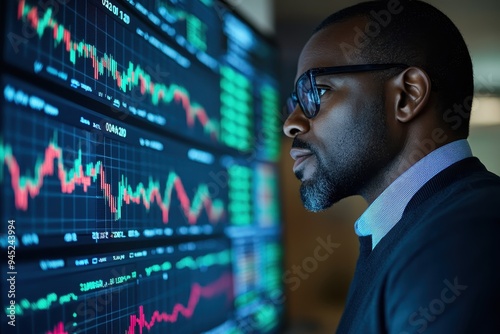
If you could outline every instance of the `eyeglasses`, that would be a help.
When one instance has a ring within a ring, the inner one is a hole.
[[[393,63],[388,64],[372,64],[354,65],[314,68],[308,70],[299,77],[296,83],[295,90],[287,100],[286,105],[287,117],[294,111],[298,103],[305,116],[310,119],[314,118],[318,113],[320,109],[320,95],[316,83],[316,77],[319,76],[344,73],[351,73],[383,70],[397,67],[404,68],[408,68],[409,66],[405,64]]]

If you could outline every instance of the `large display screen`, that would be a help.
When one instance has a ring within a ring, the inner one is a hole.
[[[276,45],[235,12],[228,3],[214,0],[164,0],[160,1],[116,0],[11,0],[2,2],[0,94],[0,179],[2,208],[0,225],[2,333],[194,333],[278,333],[282,324],[283,308],[281,224],[277,169],[280,135]]]

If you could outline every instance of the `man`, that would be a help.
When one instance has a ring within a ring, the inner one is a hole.
[[[361,3],[331,15],[320,24],[303,49],[299,59],[294,92],[288,102],[289,115],[284,125],[285,134],[294,139],[290,153],[295,162],[292,170],[301,182],[300,197],[308,210],[319,211],[348,196],[361,195],[370,205],[355,223],[355,230],[360,239],[360,254],[338,333],[500,333],[500,178],[486,170],[477,158],[473,157],[467,141],[473,90],[473,80],[471,58],[460,32],[445,15],[430,5],[420,1],[391,0]]]

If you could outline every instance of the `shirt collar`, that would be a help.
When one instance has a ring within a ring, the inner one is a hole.
[[[471,150],[468,141],[463,139],[445,145],[431,152],[412,166],[387,187],[364,212],[355,223],[354,227],[355,231],[358,236],[372,235],[372,250],[378,243],[401,218],[404,210],[409,201],[422,186],[433,177],[446,168],[459,161],[472,156]]]

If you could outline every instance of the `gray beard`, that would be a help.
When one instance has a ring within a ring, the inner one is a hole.
[[[300,195],[304,206],[308,211],[315,212],[322,211],[330,207],[335,203],[348,196],[347,189],[339,189],[338,183],[331,180],[328,170],[322,162],[318,161],[318,167],[313,176],[310,180],[303,181],[300,188]],[[296,177],[303,178],[300,171]]]
[[[333,188],[331,184],[326,180],[317,180],[312,180],[304,181],[301,185],[300,189],[300,193],[301,199],[305,208],[309,211],[314,212],[318,212],[324,210],[328,208],[336,202],[335,198],[333,198],[335,193]]]

